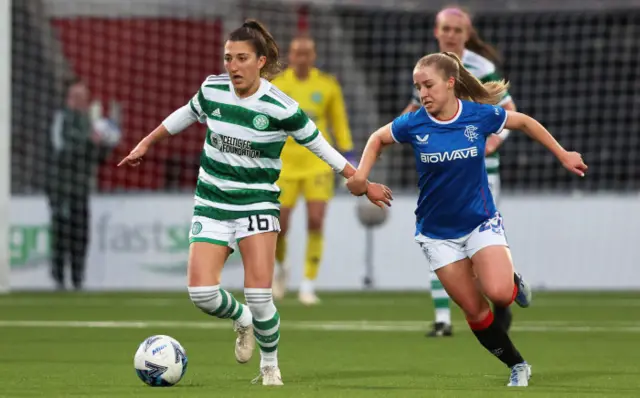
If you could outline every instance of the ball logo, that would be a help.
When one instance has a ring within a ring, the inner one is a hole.
[[[202,230],[202,224],[198,221],[197,221],[193,223],[192,228],[192,234],[195,235],[199,234]]]
[[[260,115],[255,116],[253,120],[253,126],[258,130],[265,130],[269,125],[269,119],[264,115],[260,114]]]
[[[144,351],[147,351],[153,343],[161,339],[161,337],[157,336],[150,336],[144,343]]]

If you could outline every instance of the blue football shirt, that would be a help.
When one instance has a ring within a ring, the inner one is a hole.
[[[395,119],[391,127],[393,139],[399,143],[408,143],[413,147],[418,175],[419,195],[416,212],[416,232],[435,239],[454,239],[466,235],[495,214],[497,210],[489,188],[484,155],[487,136],[501,132],[507,120],[507,112],[502,107],[459,100],[457,113],[449,120],[438,120],[431,116],[424,107],[412,113],[407,113]]]

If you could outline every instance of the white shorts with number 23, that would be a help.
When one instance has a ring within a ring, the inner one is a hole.
[[[416,242],[420,245],[432,271],[436,270],[454,262],[467,258],[470,258],[483,248],[490,246],[508,246],[501,215],[497,212],[494,217],[484,222],[467,235],[454,239],[433,239],[420,234],[415,237]]]

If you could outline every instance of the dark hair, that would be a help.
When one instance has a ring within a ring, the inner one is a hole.
[[[474,76],[465,68],[457,55],[452,52],[442,52],[440,53],[435,53],[425,56],[418,61],[415,68],[419,68],[431,65],[435,65],[441,71],[446,79],[453,77],[455,80],[454,93],[458,98],[480,103],[496,105],[503,99],[507,91],[509,84],[503,80],[494,82],[489,82],[483,83]]]
[[[230,33],[228,41],[247,41],[251,43],[258,57],[263,56],[267,58],[266,62],[260,73],[261,77],[270,80],[278,74],[281,70],[281,66],[279,58],[279,49],[273,37],[263,24],[255,19],[247,19],[241,27]]]

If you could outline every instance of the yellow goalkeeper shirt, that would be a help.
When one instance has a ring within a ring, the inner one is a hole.
[[[328,142],[335,146],[337,150],[343,153],[354,150],[341,88],[338,82],[333,76],[326,74],[315,68],[311,70],[309,77],[305,80],[299,80],[295,75],[292,69],[288,68],[271,82],[290,97],[299,103],[300,108],[313,120]],[[329,172],[332,168],[307,149],[289,137],[286,142],[281,155],[282,165],[280,178],[304,178],[305,176]]]

